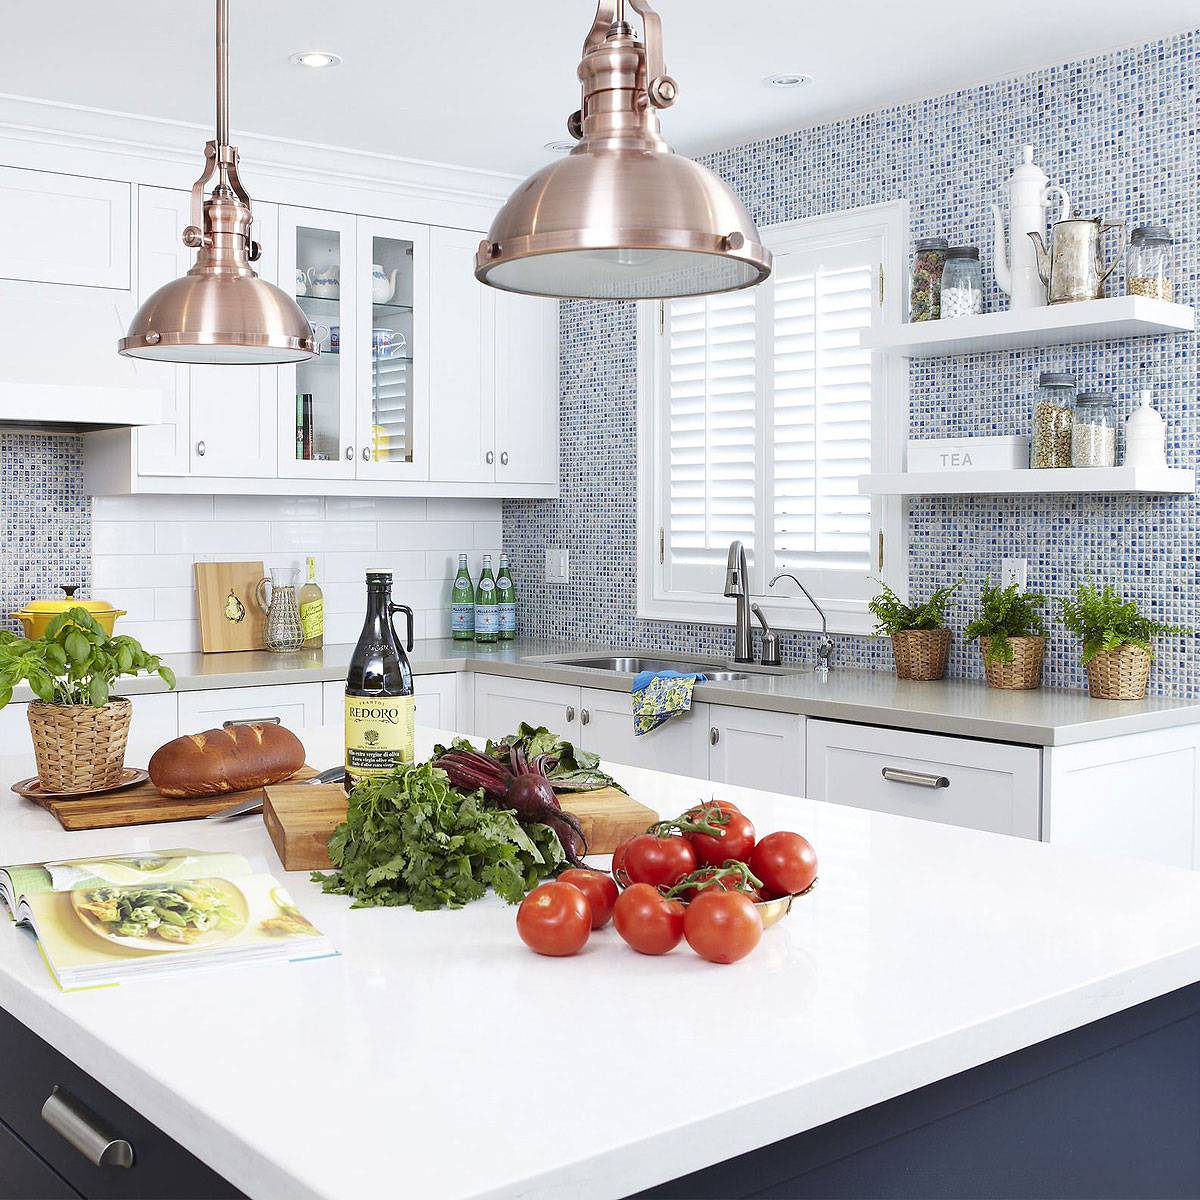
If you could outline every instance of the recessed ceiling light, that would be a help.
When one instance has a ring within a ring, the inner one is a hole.
[[[796,88],[804,86],[812,82],[812,76],[798,72],[782,72],[767,76],[763,79],[763,83],[773,88]]]
[[[291,55],[289,61],[295,65],[317,69],[333,67],[342,63],[342,56],[329,52],[314,50],[301,51]]]
[[[574,149],[578,143],[573,140],[556,140],[544,143],[544,149],[557,153],[568,153]]]

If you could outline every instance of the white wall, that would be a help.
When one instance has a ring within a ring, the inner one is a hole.
[[[354,641],[361,627],[365,602],[364,573],[370,566],[392,570],[394,600],[414,608],[416,638],[449,636],[449,587],[460,551],[468,551],[474,576],[482,553],[499,554],[501,543],[501,502],[497,500],[309,497],[134,496],[93,498],[92,551],[92,595],[129,611],[118,627],[158,654],[200,650],[193,572],[194,562],[262,560],[265,567],[294,566],[303,569],[307,555],[315,556],[318,580],[325,594],[326,643]]]

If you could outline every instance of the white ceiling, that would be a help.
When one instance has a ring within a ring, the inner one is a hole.
[[[564,119],[579,103],[574,69],[594,11],[587,0],[540,0],[503,4],[493,0],[232,0],[232,118],[234,129],[523,174],[546,160],[543,143],[565,137]],[[818,4],[799,0],[660,0],[668,68],[681,84],[681,99],[662,121],[675,148],[689,154],[1126,45],[1200,25],[1194,0],[991,0],[928,0],[916,6],[873,0]],[[3,92],[189,122],[209,123],[212,106],[212,0],[45,0],[3,6]],[[289,65],[289,54],[310,47],[331,50],[345,58],[338,68],[318,72]],[[815,82],[797,91],[764,87],[762,76],[781,71],[809,72]]]

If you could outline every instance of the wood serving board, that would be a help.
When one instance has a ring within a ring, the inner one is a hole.
[[[122,791],[71,798],[33,797],[29,798],[51,813],[65,830],[76,831],[188,820],[206,817],[231,806],[262,795],[265,789],[261,788],[208,797],[188,798],[165,797],[148,781]],[[310,778],[318,772],[306,765],[293,775],[287,786],[293,786],[292,782]]]
[[[194,564],[194,574],[202,644],[201,648],[205,653],[240,651],[263,648],[264,644],[265,616],[256,599],[256,589],[264,574],[263,562],[212,562]]]
[[[263,811],[264,822],[283,866],[288,871],[327,869],[331,866],[326,847],[330,836],[346,816],[347,800],[341,784],[298,786],[292,782],[268,786]],[[579,819],[591,854],[610,854],[625,839],[643,831],[659,819],[657,813],[614,787],[581,793],[559,794],[560,805]]]

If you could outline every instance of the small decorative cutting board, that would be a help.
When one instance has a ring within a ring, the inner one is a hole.
[[[206,562],[194,564],[194,570],[200,625],[202,650],[207,653],[261,649],[264,644],[265,616],[254,595],[264,572],[263,562]]]
[[[267,787],[262,817],[284,869],[291,871],[327,869],[331,866],[326,847],[330,836],[346,816],[347,800],[341,784],[297,786],[293,781]],[[615,788],[604,788],[589,792],[558,794],[562,807],[579,819],[591,854],[610,854],[625,839],[645,830],[659,819],[657,813]]]
[[[50,812],[65,830],[74,831],[188,820],[206,817],[232,806],[262,795],[264,788],[253,789],[216,796],[193,798],[165,797],[147,780],[140,784],[122,791],[70,798],[34,797],[29,798]],[[290,777],[295,781],[310,778],[318,772],[306,765]]]

